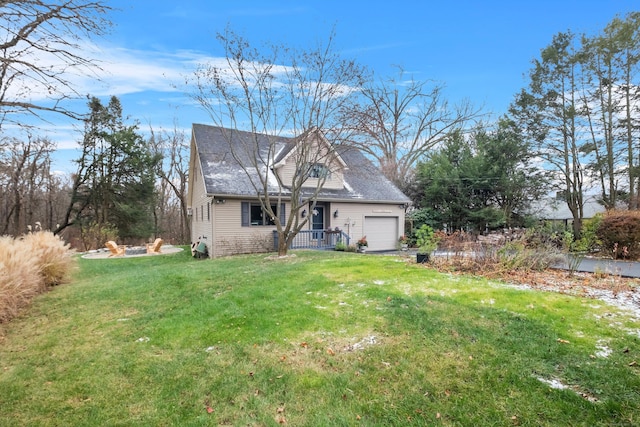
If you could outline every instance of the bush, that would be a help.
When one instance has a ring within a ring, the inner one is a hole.
[[[102,224],[98,224],[94,222],[83,224],[80,227],[80,236],[84,250],[86,251],[103,247],[105,242],[110,240],[115,241],[119,240],[117,228],[113,225],[108,223]]]
[[[29,303],[32,298],[52,286],[62,284],[68,279],[75,262],[67,245],[60,239],[49,232],[42,231],[27,235],[20,239],[15,239],[5,236],[0,238],[0,323],[7,321],[16,316],[21,308]]]
[[[423,224],[420,228],[415,231],[416,239],[416,244],[418,247],[418,253],[423,254],[428,254],[437,248],[439,237],[435,233],[432,227],[425,224]]]
[[[524,240],[525,246],[532,248],[547,248],[549,247],[562,248],[566,249],[566,245],[571,243],[573,240],[573,235],[567,236],[564,225],[553,221],[548,221],[527,229],[525,233]],[[570,242],[568,241],[570,236]]]
[[[558,251],[554,246],[550,245],[546,247],[526,247],[524,239],[523,241],[507,242],[503,247],[498,250],[498,258],[500,266],[507,271],[517,270],[520,271],[542,271],[547,269],[558,263],[563,259]]]
[[[593,252],[601,248],[602,242],[598,237],[597,232],[602,222],[602,215],[598,214],[592,218],[584,220],[581,233],[581,238],[572,242],[571,246],[571,250],[575,252]]]
[[[341,240],[339,240],[335,245],[335,250],[338,251],[346,251],[347,247],[346,243],[345,243]]]
[[[517,240],[495,243],[481,243],[472,241],[471,236],[459,233],[449,237],[449,241],[445,242],[447,255],[435,257],[436,264],[445,269],[450,269],[489,276],[504,276],[516,271],[524,272],[541,271],[553,266],[564,259],[556,246],[548,242],[544,243],[536,240],[534,245],[529,244],[529,236],[523,236]]]
[[[602,219],[596,233],[597,237],[601,240],[603,250],[611,254],[614,259],[621,258],[639,259],[640,255],[640,211],[611,211],[602,217]]]

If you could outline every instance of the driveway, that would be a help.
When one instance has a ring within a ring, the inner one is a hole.
[[[617,276],[635,278],[640,278],[640,262],[630,261],[625,261],[587,257],[583,257],[574,271],[595,273],[596,272],[600,272]],[[568,260],[554,266],[562,269],[571,270],[569,263],[574,264],[571,259],[572,255],[567,255]]]
[[[576,272],[587,272],[592,273],[599,272],[617,276],[632,278],[640,278],[640,262],[636,261],[625,261],[588,257],[582,257],[577,267],[573,265]],[[399,254],[411,256],[415,258],[415,250],[407,251],[386,251],[385,254]],[[568,260],[552,266],[554,268],[568,270],[572,269]],[[444,255],[436,251],[433,256]],[[567,255],[568,259],[572,255]]]

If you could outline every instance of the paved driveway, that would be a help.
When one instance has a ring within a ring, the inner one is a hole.
[[[583,257],[580,261],[575,271],[590,272],[600,272],[625,277],[640,278],[640,262],[593,258],[589,257]],[[574,264],[569,258],[568,260],[556,266],[559,268],[570,270],[570,263]],[[568,255],[570,258],[572,255]]]

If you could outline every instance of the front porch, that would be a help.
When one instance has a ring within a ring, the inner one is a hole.
[[[341,241],[348,246],[350,242],[350,236],[340,230],[301,230],[294,238],[289,246],[289,249],[313,249],[324,250],[335,249],[336,243]],[[274,245],[274,249],[277,250],[278,244],[278,233],[274,230],[273,235]]]

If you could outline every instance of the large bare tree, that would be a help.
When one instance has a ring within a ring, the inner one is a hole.
[[[371,81],[362,88],[363,101],[355,108],[345,113],[351,118],[353,128],[360,136],[356,142],[357,146],[375,160],[385,176],[400,188],[405,188],[413,175],[413,171],[418,161],[431,149],[443,140],[453,130],[466,127],[482,116],[481,108],[474,108],[467,100],[457,105],[450,105],[444,96],[444,85],[428,80],[416,80],[407,77],[404,71],[400,70],[397,78],[393,77],[379,81]]]
[[[206,64],[196,72],[194,97],[207,111],[217,126],[251,132],[255,136],[235,145],[230,142],[237,141],[232,132],[228,132],[230,153],[243,168],[265,213],[275,224],[279,238],[278,255],[285,255],[290,242],[308,221],[310,216],[301,219],[299,212],[309,206],[314,209],[318,194],[332,170],[318,170],[318,165],[330,166],[332,155],[350,139],[341,115],[364,82],[365,71],[353,61],[343,59],[333,51],[334,34],[329,35],[328,42],[312,49],[302,51],[278,45],[255,48],[243,37],[228,29],[217,37],[224,49],[225,55],[223,62]],[[278,152],[282,147],[282,136],[292,137],[295,141],[288,161],[294,161],[297,172],[286,182],[274,172]],[[276,211],[285,199],[290,202],[289,214],[283,221]],[[329,142],[329,149],[319,149],[319,137]],[[265,134],[268,140],[266,148],[259,140],[263,140]],[[273,191],[273,177],[277,180],[277,191]]]
[[[189,160],[189,141],[184,131],[178,127],[176,122],[172,131],[163,129],[157,130],[151,128],[149,143],[156,155],[164,159],[159,163],[156,172],[160,179],[158,185],[158,195],[155,212],[156,229],[174,241],[183,244],[189,243],[190,235],[190,224],[188,220],[187,191]]]
[[[0,145],[0,219],[0,234],[7,234],[17,236],[27,231],[28,227],[37,225],[43,228],[52,229],[59,216],[59,196],[64,193],[60,179],[50,172],[51,159],[50,154],[54,147],[53,142],[45,138],[28,136],[25,140],[14,138]]]
[[[47,113],[60,113],[73,117],[77,116],[65,106],[63,100],[79,96],[71,79],[72,75],[92,73],[99,69],[98,62],[89,57],[85,48],[92,36],[103,35],[112,25],[106,16],[111,9],[103,0],[90,1],[86,0],[0,0],[0,127],[4,120],[24,125],[24,115],[41,116]]]

